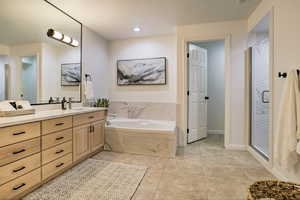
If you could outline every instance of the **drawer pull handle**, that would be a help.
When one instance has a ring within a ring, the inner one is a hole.
[[[27,133],[24,131],[21,132],[13,133],[14,137],[15,136]]]
[[[21,153],[26,151],[26,149],[21,149],[21,150],[13,152],[12,154],[15,154],[13,155]]]
[[[57,154],[59,154],[65,151],[63,149],[55,152]]]
[[[62,137],[59,137],[55,139],[58,141],[62,139],[64,139],[63,135]]]
[[[23,166],[21,167],[13,170],[14,174],[15,173],[19,171],[23,170],[27,167]]]
[[[61,164],[56,165],[56,168],[58,168],[64,165],[64,163],[59,163]]]
[[[95,117],[93,116],[89,116],[89,119],[93,119]]]
[[[17,190],[25,186],[27,184],[23,183],[18,186],[16,186],[11,189],[16,190]]]
[[[57,126],[61,126],[65,124],[62,122],[60,123],[54,124]]]

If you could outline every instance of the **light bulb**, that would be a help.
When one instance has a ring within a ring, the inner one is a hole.
[[[68,36],[64,35],[63,40],[63,42],[67,43],[71,43],[72,39]]]
[[[56,39],[61,40],[63,38],[63,34],[57,31],[54,31],[54,33],[52,37]]]
[[[72,38],[72,42],[71,45],[76,47],[80,44],[79,43],[77,40],[73,39]]]

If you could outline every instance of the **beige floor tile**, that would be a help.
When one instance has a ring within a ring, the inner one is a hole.
[[[207,139],[191,144],[184,148],[178,148],[176,157],[171,159],[148,156],[109,152],[102,152],[93,158],[129,164],[147,166],[148,170],[134,195],[133,200],[244,200],[246,196],[248,186],[257,180],[266,179],[276,179],[246,151],[237,151],[227,150],[223,147],[224,139],[222,135],[210,135]]]

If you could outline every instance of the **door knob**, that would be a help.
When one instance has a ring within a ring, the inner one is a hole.
[[[209,100],[209,97],[207,96],[205,96],[205,100]]]

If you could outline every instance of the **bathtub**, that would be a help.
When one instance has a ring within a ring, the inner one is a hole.
[[[132,153],[135,154],[156,156],[163,157],[175,157],[176,149],[176,123],[173,121],[151,120],[137,119],[115,118],[116,119],[109,118],[106,125],[105,130],[106,150],[110,150],[116,152]]]

